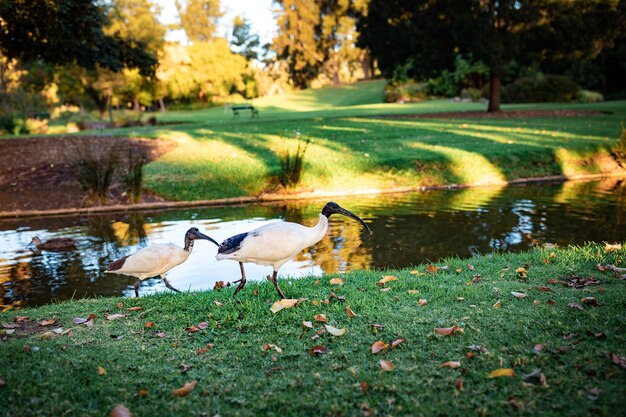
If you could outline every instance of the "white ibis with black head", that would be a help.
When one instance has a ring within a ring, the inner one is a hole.
[[[139,297],[138,290],[140,284],[142,280],[152,277],[160,276],[164,282],[166,287],[176,292],[181,292],[171,286],[165,277],[165,273],[188,259],[193,247],[194,241],[200,239],[208,240],[219,246],[217,242],[208,236],[200,232],[197,227],[192,227],[186,232],[184,240],[185,244],[184,249],[172,243],[166,244],[158,244],[150,245],[140,250],[136,253],[119,259],[111,263],[105,273],[112,273],[133,276],[139,279],[134,285],[136,297]]]
[[[238,261],[241,272],[241,280],[235,281],[240,283],[233,295],[237,294],[245,285],[246,279],[243,263],[250,262],[262,265],[271,265],[273,269],[273,276],[268,278],[273,284],[281,298],[286,298],[277,283],[277,274],[280,267],[293,258],[302,250],[320,241],[327,231],[329,217],[333,214],[341,214],[349,217],[359,222],[372,234],[371,230],[362,219],[333,202],[328,202],[320,213],[318,222],[313,228],[290,222],[280,222],[268,224],[250,232],[236,235],[225,240],[218,248],[217,260],[228,259]]]

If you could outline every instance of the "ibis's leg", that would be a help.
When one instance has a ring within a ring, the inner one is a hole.
[[[277,271],[274,271],[272,276],[271,277],[269,276],[267,277],[273,284],[275,288],[279,294],[282,299],[286,298],[285,297],[284,293],[282,291],[279,287],[277,281]]]
[[[142,281],[138,279],[134,285],[134,289],[137,299],[139,296],[138,290],[141,282]]]
[[[181,292],[170,285],[165,276],[162,276],[162,278],[164,282],[166,287],[173,291],[177,292]]]
[[[239,284],[238,286],[233,294],[233,296],[237,294],[245,285],[246,281],[246,278],[243,264],[244,263],[240,262],[239,263],[241,274],[241,279],[233,282],[239,282]]]

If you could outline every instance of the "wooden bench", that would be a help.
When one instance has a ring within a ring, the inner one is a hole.
[[[243,104],[235,104],[231,106],[231,108],[233,112],[233,117],[238,118],[240,113],[238,112],[245,110],[249,110],[251,113],[251,118],[258,117],[259,113],[257,109],[254,108],[251,104],[245,103]]]

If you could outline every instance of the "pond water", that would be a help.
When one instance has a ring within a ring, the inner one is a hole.
[[[599,181],[488,188],[430,191],[410,194],[345,197],[332,199],[363,218],[375,233],[371,237],[354,221],[342,216],[332,216],[329,231],[319,243],[303,252],[281,268],[280,275],[298,276],[363,269],[401,268],[452,256],[466,257],[498,251],[522,251],[538,245],[556,245],[581,244],[588,241],[626,241],[626,179],[608,178]],[[132,295],[135,278],[103,273],[111,261],[134,252],[149,243],[174,243],[182,245],[185,231],[193,225],[219,242],[230,236],[276,221],[289,221],[313,225],[327,199],[270,204],[159,211],[115,215],[0,220],[0,292],[3,310],[43,304],[58,300],[97,296]],[[216,281],[234,281],[240,277],[237,261],[215,261],[216,247],[207,241],[198,241],[188,261],[168,272],[169,283],[181,290],[198,290],[213,288]],[[62,253],[46,252],[37,253],[29,243],[35,235],[44,240],[56,237],[71,237],[77,241],[76,250]],[[271,273],[271,267],[246,264],[248,280],[261,279]],[[139,294],[166,290],[160,278],[143,281]]]

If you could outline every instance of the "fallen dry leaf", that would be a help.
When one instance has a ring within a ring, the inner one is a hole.
[[[410,273],[409,274],[417,276],[421,274],[420,273],[418,270],[412,270],[408,272]]]
[[[447,367],[453,369],[460,367],[460,361],[448,361],[441,364],[441,367]]]
[[[140,389],[138,393],[138,395],[140,398],[144,398],[148,397],[149,393],[150,392],[146,389]]]
[[[29,320],[29,316],[15,316],[13,319],[14,322],[17,323],[21,323]]]
[[[195,387],[198,381],[194,380],[193,381],[185,383],[183,387],[176,389],[172,389],[172,394],[179,397],[183,397],[187,395],[194,390]]]
[[[94,325],[93,324],[93,318],[94,320],[97,316],[96,315],[92,313],[86,318],[82,318],[78,317],[74,318],[73,321],[76,324],[84,324],[88,326]],[[91,324],[87,324],[90,322],[91,322]]]
[[[153,328],[154,326],[154,322],[150,321],[144,324],[144,327],[149,328]]]
[[[167,336],[166,332],[160,331],[162,332],[155,332],[155,336],[156,336],[160,338],[165,338]]]
[[[554,292],[552,288],[551,287],[543,286],[535,286],[535,289],[539,291],[550,292]]]
[[[557,302],[551,299],[547,299],[549,300],[546,300],[546,304],[553,305],[557,304]]]
[[[132,307],[126,308],[127,311],[139,311],[143,309],[143,308],[139,306],[136,306]]]
[[[381,289],[380,292],[389,292],[393,289],[391,287],[388,287]]]
[[[495,303],[494,303],[492,307],[495,309],[501,308],[502,305],[500,300],[499,300]]]
[[[387,283],[393,281],[397,281],[398,279],[397,277],[389,275],[385,276],[383,276],[381,280],[379,280],[376,284],[380,286],[384,286]]]
[[[419,290],[411,289],[412,290],[407,290],[407,293],[410,294],[419,294]]]
[[[309,349],[309,353],[313,355],[319,355],[328,353],[329,351],[325,346],[321,345],[317,345]]]
[[[131,417],[132,415],[129,409],[124,406],[125,405],[119,404],[111,410],[110,415],[110,417]]]
[[[311,321],[303,321],[302,323],[303,327],[312,329],[313,327],[313,325]]]
[[[428,264],[426,267],[426,271],[431,273],[435,273],[439,271],[441,269],[439,268],[433,264]]]
[[[596,307],[599,305],[595,297],[583,297],[582,299],[581,297],[581,302],[590,306]]]
[[[267,351],[273,348],[276,352],[281,353],[282,353],[282,349],[276,345],[274,344],[265,344],[261,347],[263,351]]]
[[[464,383],[463,378],[457,378],[455,381],[455,388],[459,391],[461,392],[464,391]]]
[[[122,309],[123,307],[123,303],[119,302],[117,303],[116,304],[116,305],[118,309]]]
[[[343,285],[344,283],[344,281],[342,279],[338,278],[332,278],[331,280],[330,278],[329,284],[334,285]]]
[[[47,331],[39,336],[41,340],[42,339],[49,339],[57,336],[57,333],[56,333],[52,331]]]
[[[346,306],[346,311],[347,315],[351,318],[354,318],[358,316],[353,312],[349,306]]]
[[[488,374],[489,379],[490,378],[503,377],[511,377],[515,376],[515,372],[513,369],[509,368],[501,368],[494,370]]]
[[[298,299],[282,299],[278,301],[275,302],[270,309],[274,314],[283,309],[290,308],[291,308],[300,304],[309,299],[307,298],[300,298]]]
[[[128,316],[125,314],[111,314],[106,316],[107,320],[114,320]]]
[[[427,304],[427,300],[425,299],[419,299],[418,302],[419,305],[422,306],[426,305]]]
[[[328,322],[327,318],[325,314],[316,314],[318,315],[314,315],[313,318],[316,322],[317,321],[324,323]]]
[[[545,386],[547,383],[545,375],[543,374],[541,369],[535,369],[530,373],[522,376],[522,380],[527,383],[528,383]]]
[[[47,320],[43,320],[38,323],[42,326],[48,326],[56,323],[58,321],[55,319],[49,319]]]
[[[377,341],[372,345],[371,350],[372,354],[375,354],[379,352],[388,348],[389,346],[389,344],[387,344],[382,341]]]
[[[527,269],[523,267],[519,267],[521,268],[517,268],[515,272],[517,273],[518,277],[523,279],[527,278]]]
[[[606,242],[605,243],[605,250],[608,252],[612,252],[610,251],[622,249],[622,245],[620,244],[610,244]]]
[[[343,335],[346,333],[346,329],[344,328],[340,329],[329,325],[325,325],[326,330],[332,335],[338,337]]]
[[[194,333],[199,331],[201,330],[197,327],[192,325],[184,330],[189,333]]]
[[[201,322],[199,323],[198,323],[197,327],[202,330],[207,329],[208,327],[208,322]]]
[[[211,349],[212,349],[214,345],[212,343],[208,343],[204,348],[200,348],[196,350],[196,353],[197,355],[206,353]]]
[[[585,333],[587,336],[596,338],[597,339],[606,339],[607,337],[605,333],[601,332],[594,332],[587,330]]]
[[[577,289],[600,284],[600,281],[592,277],[588,277],[572,276],[567,279],[564,285],[571,288],[577,288]]]
[[[538,344],[534,346],[533,350],[535,353],[539,353],[545,348],[545,344]]]
[[[387,371],[391,371],[394,367],[392,362],[390,361],[384,360],[380,360],[379,363],[380,367],[384,370]]]
[[[391,348],[394,348],[401,344],[406,342],[406,339],[402,338],[401,338],[394,340],[391,344]]]
[[[445,336],[447,336],[458,333],[463,333],[464,329],[457,325],[454,325],[454,326],[446,328],[435,328],[434,331],[439,334]]]
[[[619,366],[624,369],[626,369],[626,357],[622,356],[618,356],[618,355],[612,352],[608,354],[609,359],[615,364]]]
[[[511,292],[512,295],[517,298],[526,298],[528,295],[524,293],[518,292]]]
[[[567,307],[571,308],[576,309],[583,311],[583,307],[580,304],[576,303],[571,303],[567,305],[569,306]]]
[[[101,366],[98,366],[97,369],[97,373],[102,376],[107,374],[107,372],[105,368]]]

